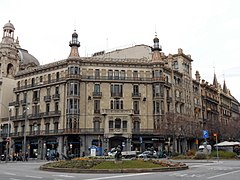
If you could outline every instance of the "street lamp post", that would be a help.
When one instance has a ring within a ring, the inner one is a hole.
[[[23,153],[24,157],[23,155],[24,159],[22,160],[26,161],[26,129],[27,117],[27,113],[28,107],[26,107],[25,112],[25,120],[24,133],[24,138],[23,147],[24,145],[23,149]]]
[[[10,136],[10,121],[11,111],[13,107],[11,106],[9,106],[8,113],[8,121],[7,136],[6,151],[6,156],[5,161],[8,162],[9,158],[11,143]]]

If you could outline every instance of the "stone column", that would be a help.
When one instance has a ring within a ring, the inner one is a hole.
[[[63,137],[61,136],[57,138],[58,145],[57,150],[57,151],[59,154],[61,158],[61,154],[62,154],[64,150],[64,146]]]
[[[41,138],[39,139],[38,140],[38,154],[37,159],[41,159],[42,160],[44,156],[43,153],[43,139]]]
[[[63,137],[64,144],[63,145],[63,154],[66,155],[67,155],[68,151],[68,140],[66,135],[65,137]],[[60,156],[61,158],[61,153]]]

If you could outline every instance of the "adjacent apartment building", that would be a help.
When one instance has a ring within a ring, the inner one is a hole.
[[[72,38],[69,43],[70,53],[67,59],[61,60],[48,64],[40,65],[37,59],[20,46],[18,39],[14,37],[15,28],[10,21],[3,28],[3,36],[0,45],[0,121],[1,125],[0,154],[8,152],[11,154],[23,152],[25,146],[30,158],[37,158],[44,159],[46,155],[58,154],[72,154],[79,156],[84,152],[87,156],[93,146],[97,151],[97,155],[101,155],[120,144],[124,150],[144,150],[153,146],[159,153],[164,150],[184,153],[197,147],[196,140],[202,140],[202,129],[209,129],[209,141],[212,137],[212,133],[222,133],[222,128],[234,121],[239,121],[239,102],[231,95],[224,82],[223,89],[217,80],[215,75],[213,85],[202,80],[198,71],[192,79],[192,59],[190,55],[184,54],[182,48],[175,54],[164,55],[156,34],[153,40],[153,46],[138,45],[109,52],[102,51],[95,53],[90,57],[82,57],[79,53],[80,44],[76,31],[72,34]]]

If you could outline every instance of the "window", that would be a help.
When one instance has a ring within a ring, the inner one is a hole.
[[[119,72],[120,71],[116,70],[114,72],[114,79],[117,80],[119,79]]]
[[[23,96],[24,94],[23,100],[26,104],[27,98],[27,93],[25,91],[24,93]]]
[[[100,93],[100,84],[94,84],[94,92],[96,93]]]
[[[45,132],[48,133],[49,133],[50,129],[50,125],[51,124],[47,123],[45,125]]]
[[[174,69],[178,69],[178,61],[174,61]]]
[[[93,125],[94,127],[95,132],[96,131],[100,130],[100,122],[97,120],[95,120]]]
[[[158,101],[154,101],[153,104],[154,109],[153,110],[154,114],[160,114],[160,102]]]
[[[16,97],[16,102],[19,102],[19,94],[17,94]]]
[[[57,113],[59,109],[59,102],[55,102],[55,113]]]
[[[32,87],[36,86],[35,85],[35,78],[32,78],[31,82],[32,80],[31,84],[32,82]]]
[[[40,99],[39,95],[39,91],[33,91],[33,101],[39,101],[39,97]]]
[[[134,114],[139,114],[139,101],[133,101],[133,106]]]
[[[26,79],[24,83],[25,87],[27,87],[27,81]]]
[[[47,88],[47,96],[50,96],[51,92],[50,94],[51,90],[50,88]]]
[[[43,82],[43,78],[44,77],[40,76],[40,82]]]
[[[46,105],[46,113],[47,115],[50,111],[50,104],[48,102]]]
[[[120,77],[121,80],[125,80],[125,70],[121,70]]]
[[[14,134],[17,135],[18,133],[18,126],[15,126],[14,129]]]
[[[100,100],[94,100],[94,113],[100,113]]]
[[[20,81],[18,81],[17,84],[17,88],[20,88]]]
[[[115,119],[115,127],[116,129],[120,129],[121,127],[121,119],[117,119],[119,118]]]
[[[77,82],[72,82],[68,83],[68,95],[74,96],[78,96],[79,94],[79,83]]]
[[[56,75],[56,81],[58,82],[60,78],[59,72],[57,72]]]
[[[160,74],[158,70],[155,70],[154,77],[160,77]]]
[[[111,96],[118,96],[122,97],[122,85],[116,84],[112,84],[111,87]]]
[[[19,108],[17,106],[15,109],[15,116],[18,117],[19,113]]]
[[[135,95],[139,95],[139,86],[137,85],[133,85],[133,94]]]
[[[111,119],[109,122],[109,129],[113,129],[113,121]]]
[[[118,100],[111,100],[110,103],[110,108],[113,109],[123,109],[123,101],[121,100],[116,99]]]
[[[78,114],[79,112],[79,99],[78,99],[70,98],[72,99],[68,99],[68,113],[74,114]]]
[[[80,68],[77,66],[70,66],[68,69],[69,74],[80,74]]]
[[[54,132],[57,133],[58,131],[58,122],[55,122],[54,125]]]
[[[140,128],[140,122],[138,121],[134,121],[133,126],[134,131],[135,130],[139,130]]]
[[[113,71],[112,70],[108,70],[108,79],[113,79]]]
[[[138,78],[138,71],[133,71],[133,77],[136,81]]]
[[[48,83],[51,83],[51,74],[48,74]]]
[[[123,129],[127,129],[127,121],[123,121]]]
[[[59,86],[56,86],[55,90],[55,94],[59,94]]]
[[[98,79],[100,78],[100,71],[101,70],[97,69],[95,71],[95,78]]]

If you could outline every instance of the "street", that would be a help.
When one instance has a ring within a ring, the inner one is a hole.
[[[236,160],[226,160],[222,161],[209,161],[203,162],[189,161],[185,163],[190,166],[188,170],[168,172],[151,172],[147,173],[125,174],[84,174],[70,173],[48,172],[39,170],[39,166],[47,162],[32,161],[24,162],[11,162],[7,163],[3,162],[0,163],[0,180],[33,180],[37,179],[48,180],[76,180],[74,179],[83,180],[103,180],[107,179],[124,180],[135,180],[158,179],[166,179],[170,180],[183,179],[181,180],[190,179],[203,180],[208,179],[227,180],[239,180],[240,172],[240,161]]]

